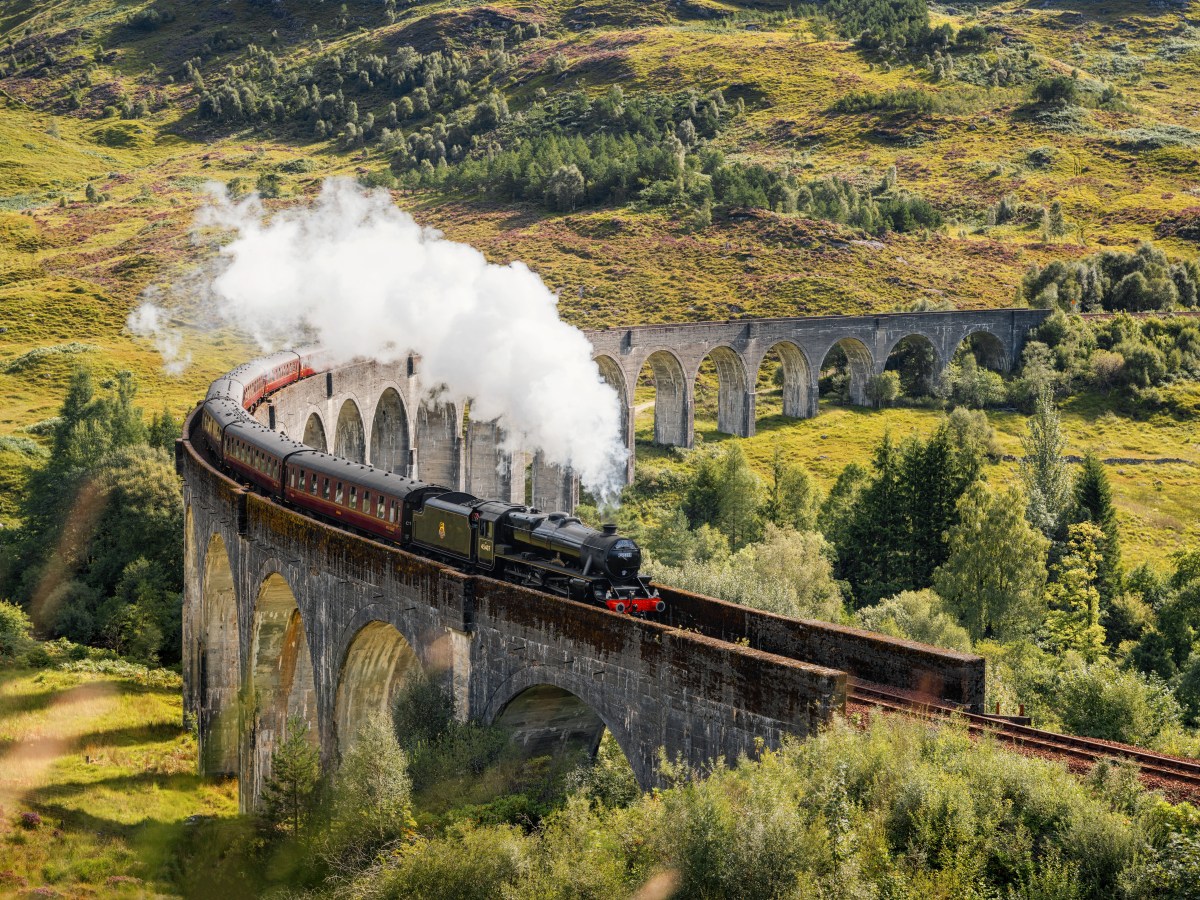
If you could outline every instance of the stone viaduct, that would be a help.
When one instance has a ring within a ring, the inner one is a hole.
[[[700,767],[720,755],[731,760],[778,744],[785,734],[807,734],[844,705],[848,676],[917,690],[982,711],[984,684],[983,659],[815,621],[792,620],[663,587],[669,611],[656,621],[640,620],[450,569],[314,519],[242,487],[215,467],[192,441],[194,413],[176,450],[186,506],[184,628],[185,708],[198,719],[202,771],[238,775],[242,808],[253,808],[289,721],[303,721],[325,764],[333,765],[369,714],[386,713],[400,688],[419,671],[451,688],[459,718],[506,725],[528,753],[594,752],[605,729],[614,735],[644,787],[657,783],[658,751]],[[495,425],[470,421],[467,403],[423,403],[417,359],[392,368],[364,362],[308,378],[278,392],[255,412],[262,422],[343,456],[402,471],[415,447],[421,479],[522,502],[529,493],[542,508],[570,508],[575,490],[568,473],[521,454],[509,455]],[[669,352],[690,385],[704,356],[722,349],[757,361],[785,338],[807,359],[818,359],[819,341],[857,340],[885,329],[876,318],[841,320],[859,332],[826,330],[824,338],[798,336],[799,320],[614,330],[593,335],[602,369],[633,386],[642,363]],[[1015,315],[978,313],[975,320],[926,329],[944,362],[962,337],[987,325],[995,331],[1009,360],[1019,348]],[[871,366],[889,343],[872,337]]]
[[[1010,309],[888,314],[874,316],[789,318],[629,327],[587,332],[602,378],[616,390],[621,401],[623,438],[629,450],[628,480],[633,478],[635,404],[632,399],[640,377],[647,374],[654,382],[654,441],[665,446],[693,446],[696,379],[707,359],[715,364],[718,386],[718,431],[743,437],[755,434],[758,375],[769,355],[780,362],[783,372],[783,415],[802,419],[818,415],[819,373],[834,348],[841,348],[849,367],[851,401],[866,405],[866,386],[871,375],[883,372],[893,351],[906,340],[919,343],[931,352],[935,375],[949,365],[958,347],[969,339],[989,366],[1007,372],[1019,357],[1028,332],[1047,318],[1048,310]],[[430,403],[420,380],[420,358],[411,357],[393,366],[363,361],[290,387],[286,401],[263,405],[257,412],[261,421],[313,446],[353,460],[396,471],[406,471],[414,450],[420,478],[488,496],[530,503],[538,508],[572,510],[578,501],[578,485],[570,474],[532,454],[505,451],[504,436],[493,423],[470,421],[468,401],[456,397]]]
[[[828,356],[837,348],[845,354],[850,376],[849,390],[852,403],[866,405],[869,377],[884,372],[891,354],[907,339],[931,351],[934,377],[946,368],[963,342],[970,339],[976,352],[990,368],[1007,373],[1019,358],[1029,330],[1044,321],[1051,311],[1030,309],[986,310],[883,314],[871,316],[752,319],[717,322],[624,327],[588,332],[602,376],[620,394],[624,414],[623,433],[632,460],[635,407],[632,394],[646,369],[655,386],[654,442],[665,445],[691,447],[694,441],[694,408],[697,377],[706,359],[713,362],[718,380],[718,431],[747,438],[755,433],[757,388],[760,369],[770,353],[778,359],[783,371],[783,415],[796,418],[814,417],[818,414],[819,376]]]

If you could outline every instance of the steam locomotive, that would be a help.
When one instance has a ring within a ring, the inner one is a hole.
[[[275,499],[315,515],[465,571],[480,573],[576,600],[603,605],[617,613],[645,614],[665,611],[665,604],[640,571],[641,551],[634,541],[618,534],[612,524],[599,531],[562,512],[549,513],[499,500],[490,500],[354,462],[313,449],[260,424],[248,413],[271,392],[317,372],[317,351],[284,352],[246,364],[213,383],[201,408],[198,437],[224,469]]]

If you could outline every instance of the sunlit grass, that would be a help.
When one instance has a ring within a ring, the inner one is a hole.
[[[172,860],[191,841],[185,821],[190,816],[232,817],[238,808],[235,782],[202,780],[196,773],[196,743],[183,727],[179,686],[150,687],[127,680],[91,674],[73,674],[49,671],[0,672],[0,869],[3,891],[48,886],[67,896],[144,896],[175,892],[180,872]],[[37,813],[42,822],[32,830],[21,823],[22,813]]]

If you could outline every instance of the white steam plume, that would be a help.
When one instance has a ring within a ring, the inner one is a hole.
[[[313,205],[281,211],[267,221],[256,198],[235,204],[222,197],[201,212],[199,222],[235,232],[232,240],[220,249],[219,273],[211,280],[211,295],[220,319],[252,335],[266,351],[317,340],[339,363],[358,357],[398,363],[414,351],[421,356],[421,380],[431,390],[470,400],[473,421],[498,420],[511,449],[540,449],[548,460],[572,468],[588,488],[611,500],[620,488],[626,451],[621,439],[620,404],[615,391],[602,380],[585,335],[559,318],[556,297],[535,274],[518,261],[506,266],[490,264],[477,249],[445,239],[440,232],[420,226],[382,191],[366,192],[347,179],[329,179]]]
[[[157,291],[148,291],[142,304],[128,315],[127,325],[134,334],[152,339],[158,351],[163,358],[165,371],[170,375],[179,376],[191,362],[191,353],[182,349],[183,332],[167,321],[168,313],[153,300],[157,297]]]

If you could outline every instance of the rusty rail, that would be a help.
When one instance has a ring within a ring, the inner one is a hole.
[[[1139,768],[1144,780],[1169,792],[1195,798],[1200,796],[1200,762],[1171,757],[1141,748],[1071,735],[1065,735],[965,711],[957,707],[935,700],[924,701],[874,685],[855,680],[848,686],[848,700],[906,716],[933,719],[957,718],[965,723],[969,733],[989,736],[1002,742],[1081,765],[1094,763],[1101,760],[1134,762]]]

